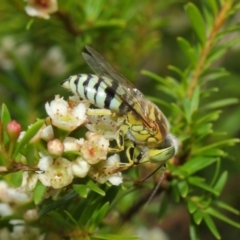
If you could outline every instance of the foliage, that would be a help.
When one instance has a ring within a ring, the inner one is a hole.
[[[238,32],[240,24],[237,16],[240,8],[240,4],[232,0],[222,0],[200,1],[196,3],[186,3],[180,19],[172,13],[179,13],[178,1],[162,1],[158,3],[151,1],[81,1],[58,1],[58,11],[52,14],[50,19],[32,18],[23,12],[26,3],[15,1],[1,3],[5,13],[0,18],[7,24],[0,28],[0,35],[2,39],[0,53],[0,85],[2,107],[1,122],[0,151],[1,179],[8,183],[9,188],[20,187],[23,177],[21,172],[35,173],[40,159],[39,152],[47,152],[47,143],[41,140],[33,144],[31,140],[43,127],[51,125],[49,118],[45,118],[44,103],[56,94],[66,94],[63,89],[56,87],[61,81],[74,74],[86,72],[86,64],[80,55],[85,45],[93,46],[130,79],[139,79],[134,83],[140,90],[147,80],[151,82],[144,92],[167,114],[173,132],[179,141],[179,150],[177,155],[169,160],[163,181],[154,198],[144,210],[150,213],[153,208],[155,218],[163,221],[169,210],[177,211],[177,206],[184,205],[190,215],[189,234],[191,239],[200,239],[203,222],[216,239],[220,239],[222,233],[216,225],[217,219],[238,229],[240,228],[239,219],[233,220],[231,216],[240,214],[231,204],[227,204],[220,199],[230,174],[226,167],[231,156],[229,146],[239,145],[239,139],[233,134],[239,130],[238,121],[239,109],[234,109],[234,105],[239,103],[239,87],[231,97],[223,94],[231,87],[237,89],[230,82],[232,74],[224,69],[224,56],[231,53],[230,48],[239,51],[236,47],[239,40]],[[89,178],[76,179],[58,192],[38,181],[34,187],[31,201],[23,204],[12,200],[6,203],[14,205],[12,213],[6,216],[0,215],[0,226],[10,231],[14,229],[11,220],[23,219],[27,227],[39,229],[38,237],[44,233],[44,239],[52,238],[57,239],[138,239],[136,232],[140,225],[144,224],[150,228],[148,221],[140,221],[141,209],[151,195],[154,186],[161,174],[157,174],[146,181],[141,181],[157,167],[153,164],[144,166],[138,166],[122,173],[126,181],[120,186],[114,186],[108,182],[101,184]],[[17,119],[25,129],[31,123],[23,138],[17,142],[13,141],[7,133],[7,125],[12,118]],[[186,15],[192,28],[179,33],[184,37],[176,37],[181,53],[171,45],[175,32],[171,35],[171,20],[176,25],[186,21]],[[172,76],[162,77],[158,74],[160,57],[156,55],[161,41],[165,43],[163,65],[170,62],[169,69]],[[67,136],[82,138],[86,131],[82,128],[78,131],[62,131],[54,127],[54,138],[63,139]],[[38,218],[21,217],[31,209],[37,209]],[[140,66],[154,71],[142,70],[142,76],[136,75]],[[80,153],[72,152],[64,155],[70,158]],[[165,194],[160,202],[154,201],[161,194]],[[122,153],[120,161],[125,162],[126,155]],[[231,111],[227,118],[222,112]],[[234,72],[236,80],[240,73]],[[138,220],[130,221],[135,215]],[[172,50],[168,55],[166,48]],[[165,13],[161,18],[158,13]],[[34,235],[28,235],[29,240]],[[2,204],[5,200],[0,197]],[[151,66],[145,62],[152,62]]]

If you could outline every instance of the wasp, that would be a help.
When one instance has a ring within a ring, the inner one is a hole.
[[[88,115],[97,115],[100,117],[110,115],[112,119],[115,119],[120,125],[118,132],[118,149],[122,151],[124,143],[124,136],[133,143],[126,151],[128,163],[119,163],[118,166],[111,170],[111,173],[127,169],[134,165],[149,162],[163,164],[169,159],[175,155],[177,147],[177,141],[170,132],[170,126],[167,119],[161,110],[155,104],[150,101],[122,75],[95,50],[87,45],[85,50],[82,54],[86,62],[95,74],[80,74],[71,76],[66,80],[61,83],[62,86],[77,95],[82,99],[88,100],[92,104],[100,109],[91,109]],[[134,149],[137,148],[140,153],[134,158]]]

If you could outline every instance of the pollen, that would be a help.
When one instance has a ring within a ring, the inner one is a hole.
[[[94,156],[94,152],[95,152],[94,148],[90,148],[89,151],[89,155],[93,157]]]

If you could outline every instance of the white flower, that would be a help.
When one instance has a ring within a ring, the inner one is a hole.
[[[118,173],[115,173],[109,176],[108,181],[113,185],[119,185],[123,182],[122,177],[122,173],[120,172],[116,172]],[[120,158],[118,154],[113,154],[115,155],[110,156],[107,161],[106,164],[106,166],[110,166],[110,167],[114,166],[118,167],[119,161],[120,163]]]
[[[87,140],[85,141],[84,142],[81,148],[82,157],[90,164],[95,164],[102,160],[105,160],[107,157],[108,149],[109,145],[109,141],[102,136],[96,133],[88,132],[87,131],[86,136]]]
[[[65,61],[64,56],[62,50],[58,47],[56,46],[49,49],[46,55],[42,60],[41,63],[41,67],[48,73],[53,76],[59,76],[63,75],[66,71],[67,69],[67,65]]]
[[[53,129],[51,125],[49,125],[45,127],[41,130],[40,135],[40,137],[46,141],[52,140],[54,138],[54,134]]]
[[[88,117],[89,123],[85,126],[87,127],[89,131],[97,133],[104,136],[107,139],[115,139],[117,135],[122,124],[121,122],[118,122],[111,118],[111,116],[109,116],[89,115]]]
[[[22,131],[19,136],[17,141],[20,142],[22,140],[25,135],[26,131]]]
[[[57,0],[27,0],[27,5],[25,8],[26,13],[31,16],[34,16],[46,19],[48,19],[50,18],[49,14],[51,14],[57,11],[58,9],[58,7]]]
[[[160,228],[159,227],[147,228],[146,228],[143,227],[138,229],[137,233],[140,237],[140,240],[150,239],[153,240],[169,240],[169,238],[164,231]]]
[[[72,169],[74,176],[82,178],[84,178],[87,174],[90,168],[90,165],[84,160],[80,157],[78,158],[73,162]]]
[[[50,104],[48,103],[47,102],[45,106],[47,114],[49,115],[52,120],[52,124],[55,126],[68,131],[72,131],[79,126],[83,124],[86,120],[86,108],[85,104],[81,102],[76,106],[72,106],[62,98],[58,97],[60,96],[55,96],[55,100],[53,100]]]
[[[11,188],[10,187],[8,191],[9,197],[10,197],[12,202],[23,203],[24,203],[28,202],[32,200],[31,196],[30,196],[22,191],[21,188],[17,189]]]
[[[54,160],[50,157],[44,157],[40,159],[38,166],[40,170],[44,170],[45,172],[38,175],[39,180],[41,181],[43,185],[52,187],[55,189],[63,188],[71,183],[73,179],[72,167],[72,163],[66,159],[60,157]]]
[[[108,179],[108,180],[112,185],[116,185],[116,186],[120,185],[123,181],[122,179],[121,172],[117,172],[119,173],[112,174]]]
[[[19,44],[17,48],[15,48],[15,51],[14,51],[19,58],[25,58],[30,54],[32,54],[33,50],[33,49],[32,45],[27,42],[25,43],[21,43],[20,46]]]
[[[25,193],[24,193],[22,189],[20,188],[17,189],[8,187],[7,183],[3,181],[0,181],[0,199],[2,202],[9,203],[26,203],[30,201],[31,201],[31,197]]]
[[[42,234],[40,233],[40,229],[33,227],[27,226],[23,220],[12,220],[9,222],[13,225],[13,229],[11,233],[11,240],[18,240],[35,239],[37,240],[44,239]]]
[[[24,43],[18,44],[17,39],[16,39],[11,36],[6,36],[2,38],[0,48],[0,68],[7,70],[11,70],[14,69],[14,61],[12,55],[13,54],[19,58],[19,59],[23,59],[24,58],[32,52],[32,46],[28,43]]]
[[[119,166],[120,159],[118,154],[115,154],[111,156],[105,161],[103,161],[95,165],[91,166],[91,168],[88,174],[92,178],[96,181],[102,184],[109,180],[109,182],[113,185],[118,185],[122,183],[122,180],[121,169]]]
[[[0,203],[0,216],[2,217],[7,216],[13,214],[13,211],[9,204],[5,203]]]
[[[40,153],[39,153],[41,157],[37,166],[40,170],[45,171],[47,171],[49,169],[53,162],[53,158],[50,156],[45,156],[44,154]]]
[[[35,187],[37,183],[38,179],[38,175],[36,173],[32,172],[24,171],[22,175],[22,181],[21,188],[27,192],[32,192]]]
[[[81,139],[79,140],[75,138],[71,137],[66,137],[63,142],[64,148],[64,152],[71,151],[80,151],[81,145],[83,144],[84,140],[85,139]]]
[[[5,69],[6,70],[12,70],[14,68],[14,64],[12,59],[9,53],[14,49],[16,49],[16,43],[15,39],[11,36],[7,36],[3,38],[1,42],[0,53],[0,64],[1,68]]]

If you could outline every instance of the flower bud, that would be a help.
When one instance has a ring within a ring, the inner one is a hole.
[[[78,158],[74,161],[72,165],[72,169],[74,176],[82,178],[84,178],[87,174],[90,168],[90,165],[84,160],[80,157]]]
[[[56,156],[61,156],[64,150],[64,146],[62,142],[58,139],[54,139],[50,141],[47,144],[47,149],[49,153],[50,154]]]
[[[21,130],[21,125],[17,122],[14,120],[10,122],[9,122],[6,127],[6,131],[10,140],[15,141],[13,142],[17,141],[18,138],[20,134]]]
[[[79,140],[71,137],[66,137],[63,142],[64,148],[64,152],[71,151],[79,151],[81,147],[81,142],[82,144],[83,140]]]
[[[26,211],[23,216],[24,220],[28,222],[36,221],[38,218],[38,213],[37,209],[30,209]]]

